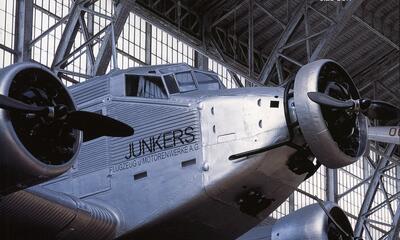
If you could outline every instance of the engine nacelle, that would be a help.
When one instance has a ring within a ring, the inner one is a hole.
[[[307,206],[281,218],[273,225],[271,235],[271,240],[335,240],[339,239],[346,240],[351,240],[353,236],[353,231],[350,223],[344,212],[334,203],[330,202],[325,202],[324,205],[325,210],[317,203]],[[329,213],[330,217],[328,215],[325,211]],[[343,229],[346,233],[342,233]],[[339,228],[336,224],[337,224],[341,227]]]
[[[302,67],[297,74],[294,85],[294,98],[296,113],[300,128],[305,139],[316,158],[325,166],[331,168],[339,168],[353,163],[363,156],[368,147],[367,122],[366,117],[362,114],[356,114],[340,109],[334,109],[318,105],[309,99],[307,92],[322,92],[335,98],[344,100],[351,99],[360,99],[359,93],[349,74],[338,64],[331,60],[322,59],[308,64]]]
[[[62,174],[71,168],[78,151],[82,137],[80,132],[72,129],[67,126],[54,124],[48,124],[43,117],[35,117],[26,113],[16,112],[0,109],[0,195],[5,195],[18,190],[46,181]],[[11,97],[27,104],[39,106],[49,105],[62,104],[70,110],[75,110],[75,105],[70,95],[59,79],[50,70],[43,66],[35,63],[23,63],[10,66],[0,70],[0,94]]]

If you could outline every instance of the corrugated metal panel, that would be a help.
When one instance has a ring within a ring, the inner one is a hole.
[[[77,171],[73,172],[73,176],[80,176],[103,169],[108,167],[109,161],[109,156],[107,142],[107,137],[103,137],[84,143],[83,144],[77,159]]]
[[[76,104],[79,105],[89,101],[109,94],[110,90],[109,82],[109,78],[105,78],[105,79],[88,81],[81,84],[77,85],[79,87],[74,87],[70,88],[70,91],[74,99]]]
[[[166,105],[145,104],[131,103],[112,103],[108,108],[108,115],[118,119],[134,127],[135,133],[133,137],[121,138],[110,138],[110,156],[113,163],[125,160],[125,156],[127,155],[129,148],[129,144],[133,142],[136,149],[138,149],[139,141],[142,139],[146,139],[170,131],[191,127],[194,129],[193,132],[196,136],[194,143],[199,141],[200,128],[198,121],[198,114],[197,110],[184,107],[178,107]]]

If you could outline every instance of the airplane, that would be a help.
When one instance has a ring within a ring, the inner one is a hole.
[[[368,151],[368,139],[399,144],[399,126],[372,128],[367,118],[381,120],[400,120],[400,109],[387,103],[362,98],[348,73],[337,63],[327,58],[303,65],[293,81],[278,87],[253,87],[226,89],[215,73],[196,69],[184,64],[173,64],[138,67],[125,70],[115,70],[104,76],[98,76],[67,88],[51,70],[37,63],[27,62],[12,65],[0,70],[0,228],[1,239],[237,239],[267,218],[271,221],[270,229],[262,235],[269,239],[277,240],[308,239],[353,239],[353,230],[345,214],[336,203],[319,202],[296,211],[276,221],[269,216],[293,193],[302,182],[313,175],[321,165],[331,168],[339,168],[354,163]]]

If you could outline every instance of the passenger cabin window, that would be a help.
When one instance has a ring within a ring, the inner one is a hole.
[[[197,80],[199,89],[202,90],[219,90],[220,88],[220,84],[217,77],[209,74],[207,74],[200,72],[194,72],[195,75]]]
[[[163,99],[168,98],[165,88],[162,81],[161,77],[155,76],[144,76],[126,75],[126,96],[130,96],[148,98],[154,98]]]
[[[185,92],[189,91],[196,90],[196,86],[193,78],[191,74],[191,72],[183,72],[179,73],[176,73],[175,76],[179,86],[180,92]]]

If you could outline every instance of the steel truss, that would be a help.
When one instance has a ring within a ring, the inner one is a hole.
[[[399,228],[400,206],[399,202],[400,196],[400,178],[386,174],[389,170],[394,169],[399,170],[400,162],[392,158],[392,157],[396,150],[396,145],[393,144],[386,146],[386,150],[382,151],[379,145],[370,148],[375,156],[376,162],[370,156],[366,157],[366,161],[373,170],[372,175],[364,180],[362,184],[369,182],[368,188],[360,211],[355,229],[355,236],[362,237],[364,231],[365,239],[374,239],[370,231],[371,226],[374,225],[378,228],[381,226],[385,226],[390,228],[390,230],[385,232],[379,239],[397,239],[399,232]],[[388,223],[387,221],[374,219],[373,214],[385,207],[390,213],[392,221]],[[397,193],[390,193],[386,190],[384,179],[394,179],[397,183]],[[384,201],[378,203],[374,198],[379,190],[384,196]],[[358,188],[361,184],[354,186],[354,188]],[[398,206],[394,208],[393,206]]]
[[[95,1],[82,0],[84,1],[76,1],[71,9],[61,40],[59,44],[51,67],[60,77],[72,80],[68,75],[86,78],[105,73],[111,58],[113,63],[113,68],[117,68],[116,53],[116,37],[118,37],[121,32],[129,12],[127,5],[127,1],[123,1],[117,5],[115,10],[116,14],[114,16],[110,16],[93,11],[91,8]],[[75,60],[85,53],[87,54],[90,63],[88,68],[86,74],[80,73],[75,73],[65,69]],[[87,19],[91,19],[94,15],[108,20],[108,24],[98,32],[94,34],[89,28],[85,19],[85,14],[89,15]],[[82,45],[76,46],[74,50],[72,50],[74,40],[77,35],[78,31],[81,31],[84,37],[85,41]],[[97,44],[101,44],[99,52],[95,57],[93,50],[93,45]]]
[[[32,39],[32,12],[34,8],[41,8],[33,3],[33,0],[17,0],[17,7],[18,16],[23,16],[16,18],[16,32],[15,51],[16,53],[15,62],[25,61],[31,59],[31,50],[34,44],[38,42],[64,23],[65,27],[63,33],[51,66],[52,70],[59,76],[64,79],[73,83],[78,83],[73,77],[85,78],[87,79],[97,75],[101,75],[105,73],[112,58],[112,68],[118,68],[116,60],[117,56],[116,41],[121,33],[127,18],[132,9],[131,1],[123,0],[115,2],[114,15],[109,15],[94,11],[93,4],[98,0],[78,0],[74,2],[69,14],[62,18],[55,16],[58,20],[56,23],[34,39]],[[87,68],[85,73],[68,70],[68,66],[86,53],[88,60]],[[94,16],[104,19],[109,23],[97,32],[93,33],[93,20]],[[75,39],[79,31],[83,35],[85,42],[77,47]],[[95,57],[93,46],[99,43],[99,51]]]

